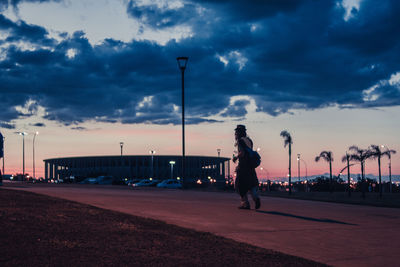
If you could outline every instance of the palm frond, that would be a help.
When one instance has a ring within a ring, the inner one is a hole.
[[[287,130],[283,130],[282,132],[281,130],[280,137],[281,135],[284,139],[284,146],[285,148],[288,144],[292,144],[293,142],[292,138],[290,134]]]
[[[371,150],[369,149],[362,149],[357,146],[354,145],[349,147],[349,151],[350,151],[353,153],[349,154],[349,156],[350,161],[356,161],[363,162],[367,159],[373,156],[373,154]]]
[[[357,152],[361,149],[357,146],[355,145],[351,145],[353,146],[350,146],[348,150],[353,152]]]
[[[326,161],[328,162],[333,161],[333,153],[330,151],[322,151],[319,156],[318,155],[315,159],[316,162],[318,162],[320,158],[322,158]]]
[[[391,159],[391,155],[394,154],[396,154],[396,150],[388,150],[384,152],[383,151],[382,156],[386,156],[390,159]]]
[[[370,153],[370,158],[375,159],[376,159],[382,156],[382,150],[381,152],[380,146],[374,145],[370,145],[370,147],[368,153]]]

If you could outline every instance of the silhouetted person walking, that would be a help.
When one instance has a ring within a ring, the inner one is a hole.
[[[237,146],[238,155],[233,157],[233,162],[239,161],[238,165],[236,169],[236,174],[235,187],[241,198],[241,204],[238,209],[250,209],[250,204],[248,200],[247,193],[250,192],[253,199],[255,203],[255,209],[258,209],[260,206],[260,199],[258,195],[258,184],[259,184],[255,170],[251,165],[249,161],[249,153],[246,149],[246,146],[252,149],[253,148],[253,144],[252,140],[248,137],[246,133],[246,129],[244,125],[237,125],[235,132],[235,139],[236,141],[235,146]]]

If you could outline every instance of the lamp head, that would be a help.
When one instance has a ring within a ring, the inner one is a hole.
[[[183,71],[186,69],[187,61],[188,61],[188,57],[177,57],[177,60],[179,68]]]

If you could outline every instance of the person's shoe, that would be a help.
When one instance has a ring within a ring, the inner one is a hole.
[[[238,209],[244,209],[249,210],[250,208],[250,206],[239,206]]]
[[[255,209],[259,209],[261,205],[260,198],[257,198],[255,202]]]

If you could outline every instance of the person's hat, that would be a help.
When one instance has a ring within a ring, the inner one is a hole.
[[[237,128],[236,126],[235,131],[246,131],[246,129],[245,125],[237,125]]]

